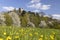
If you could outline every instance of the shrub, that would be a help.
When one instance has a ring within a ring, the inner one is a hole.
[[[5,22],[7,26],[11,26],[12,24],[12,19],[8,14],[4,14],[6,15],[4,16],[6,20]]]

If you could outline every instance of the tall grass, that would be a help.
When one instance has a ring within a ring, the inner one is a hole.
[[[60,40],[60,36],[59,38],[60,34],[60,30],[56,29],[47,29],[35,28],[25,27],[27,28],[19,27],[7,26],[0,26],[0,40]]]

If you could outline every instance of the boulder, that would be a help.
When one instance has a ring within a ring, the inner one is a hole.
[[[3,14],[0,14],[0,25],[7,25],[5,23],[5,19]]]
[[[45,21],[41,21],[39,25],[39,26],[43,28],[44,27],[48,26],[47,25]]]
[[[9,14],[12,18],[13,22],[13,26],[22,26],[20,24],[20,22],[21,24],[20,19],[17,13],[13,12],[9,13]]]

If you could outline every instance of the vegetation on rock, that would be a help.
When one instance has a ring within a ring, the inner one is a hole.
[[[33,27],[46,28],[56,28],[60,29],[60,22],[59,24],[58,20],[54,19],[52,19],[52,16],[48,17],[47,15],[46,17],[44,12],[34,12],[28,11],[27,13],[27,11],[20,8],[18,10],[14,9],[13,11],[3,12],[5,13],[1,15],[4,15],[5,23],[3,20],[3,23],[4,23],[8,26],[16,26],[29,27]],[[1,24],[2,24],[1,22],[0,25]],[[0,20],[1,21],[1,18]]]

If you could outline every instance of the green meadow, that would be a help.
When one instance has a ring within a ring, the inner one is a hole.
[[[1,26],[0,29],[0,40],[60,40],[60,30],[58,29],[47,29],[41,28],[43,29],[38,28],[26,27],[27,28],[22,27],[18,27],[8,26]]]

